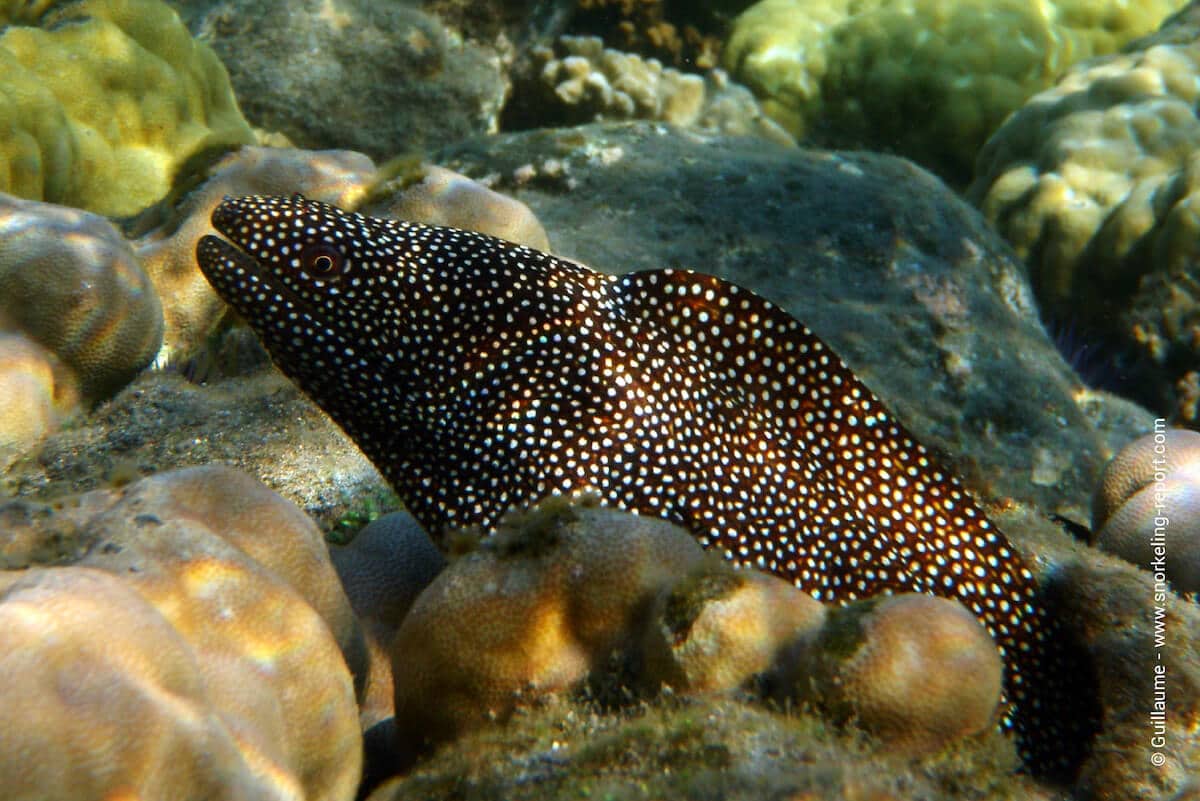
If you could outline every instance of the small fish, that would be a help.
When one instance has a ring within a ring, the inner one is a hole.
[[[297,196],[226,199],[211,216],[223,237],[204,236],[197,247],[198,264],[214,288],[254,329],[278,366],[352,437],[432,535],[470,524],[492,529],[505,511],[559,492],[591,489],[613,506],[675,521],[737,563],[773,571],[821,600],[842,601],[888,592],[922,592],[957,599],[978,616],[1002,650],[1006,665],[1007,720],[1032,771],[1047,778],[1070,779],[1087,753],[1098,723],[1088,664],[1043,606],[1032,574],[1016,550],[966,493],[820,339],[786,312],[744,289],[712,276],[667,268],[615,276],[478,233],[363,216]]]

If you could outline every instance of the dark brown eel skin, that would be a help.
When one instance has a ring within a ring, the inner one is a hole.
[[[197,246],[198,264],[215,289],[256,331],[277,365],[353,438],[432,536],[466,524],[492,529],[505,511],[559,492],[591,490],[612,506],[673,520],[737,563],[777,573],[820,600],[838,602],[892,591],[928,593],[959,600],[987,627],[1005,658],[1006,718],[1029,769],[1047,779],[1070,780],[1099,728],[1093,675],[1081,650],[1065,638],[1022,557],[969,496],[818,337],[783,310],[749,291],[712,276],[667,268],[615,276],[478,233],[358,215],[296,196],[227,198],[211,216],[219,236],[205,236]]]

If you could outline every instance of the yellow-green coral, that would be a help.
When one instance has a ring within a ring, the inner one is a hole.
[[[764,98],[764,108],[797,136],[814,136],[834,146],[862,146],[899,152],[951,178],[967,178],[978,147],[1012,110],[1078,60],[1113,51],[1130,40],[1151,31],[1184,0],[1059,0],[860,0],[762,0],[737,19],[725,52],[726,66]]]
[[[85,0],[75,3],[8,4],[0,10],[0,96],[0,191],[80,207],[110,215],[133,214],[166,194],[176,169],[185,159],[206,148],[253,141],[253,134],[238,109],[224,69],[210,48],[193,40],[173,10],[158,0]]]
[[[1126,52],[1079,65],[1013,115],[983,147],[970,197],[1027,262],[1035,292],[1048,316],[1108,332],[1135,347],[1151,362],[1182,373],[1200,359],[1200,289],[1196,290],[1200,255],[1200,117],[1195,110],[1200,99],[1200,8],[1195,7],[1173,19],[1159,33],[1130,45]],[[1189,418],[1181,398],[1179,415]]]

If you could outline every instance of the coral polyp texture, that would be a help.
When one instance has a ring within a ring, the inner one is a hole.
[[[0,15],[0,191],[114,215],[132,215],[165,195],[180,164],[205,149],[252,142],[253,134],[240,114],[224,69],[208,46],[194,41],[173,10],[158,0],[83,0],[79,2],[37,3]]]
[[[420,592],[445,568],[446,560],[414,518],[405,511],[383,515],[359,531],[351,542],[344,546],[330,545],[330,556],[351,605],[363,626],[370,657],[360,716],[364,729],[394,716],[393,683],[390,661],[391,644],[397,629]]]
[[[246,680],[243,666],[224,666],[219,677],[209,670],[185,637],[150,603],[121,578],[97,569],[70,567],[0,573],[0,674],[6,690],[0,698],[0,724],[5,732],[0,760],[0,784],[10,801],[32,801],[36,799],[167,798],[196,801],[215,797],[251,801],[302,797],[303,787],[287,773],[264,770],[266,760],[246,744],[247,735],[276,735],[245,709],[237,716],[219,707],[218,697]]]
[[[690,534],[667,522],[553,498],[528,511],[510,516],[496,536],[481,543],[478,550],[454,560],[417,599],[392,641],[397,746],[403,754],[453,738],[495,720],[506,720],[517,706],[578,686],[617,649],[636,645],[641,620],[657,595],[705,557]]]
[[[41,507],[16,502],[0,510],[0,555],[9,566],[47,553],[46,546],[65,539],[75,546],[54,560],[65,567],[0,572],[0,583],[13,592],[31,582],[11,614],[34,625],[20,628],[22,648],[0,648],[0,673],[11,688],[18,681],[41,683],[40,694],[4,693],[0,700],[0,718],[23,722],[5,726],[5,748],[0,751],[0,771],[5,789],[53,776],[78,788],[53,798],[108,797],[127,787],[140,797],[306,798],[339,801],[355,796],[362,756],[354,680],[365,672],[366,650],[317,528],[299,509],[243,473],[217,466],[163,473],[118,490],[97,490],[74,501]],[[76,749],[48,749],[35,766],[8,745],[10,735],[34,744],[64,737],[64,725]],[[72,723],[64,724],[63,687],[71,688]],[[160,689],[179,693],[178,703],[164,703]]]
[[[784,668],[780,681],[784,695],[814,702],[838,720],[852,721],[878,737],[890,748],[915,755],[937,751],[960,738],[987,730],[996,719],[1002,689],[1003,663],[988,633],[967,609],[955,601],[916,594],[902,594],[882,599],[870,599],[833,610],[818,633],[803,640],[796,656]]]
[[[1014,114],[983,147],[969,196],[1026,261],[1035,292],[1047,316],[1116,337],[1161,370],[1166,387],[1155,388],[1182,421],[1200,420],[1196,391],[1200,377],[1200,292],[1197,287],[1200,252],[1200,156],[1200,118],[1196,110],[1200,92],[1200,7],[1193,6],[1170,20],[1158,33],[1131,44],[1125,52],[1080,64]]]
[[[161,342],[163,322],[159,298],[128,242],[108,221],[94,213],[0,194],[0,329],[25,336],[52,354],[76,383],[76,393],[88,404],[108,398],[153,361]]]
[[[458,173],[435,165],[420,164],[379,181],[370,188],[370,196],[360,209],[363,213],[428,224],[447,226],[480,232],[540,250],[551,250],[548,235],[534,213],[525,204]]]
[[[1184,0],[1060,0],[899,0],[763,0],[738,16],[723,55],[727,69],[761,96],[765,110],[797,136],[841,147],[861,146],[898,152],[956,182],[967,182],[979,147],[1011,111],[1078,60],[1114,51],[1130,40],[1154,30]]]
[[[0,332],[0,466],[6,465],[26,451],[46,434],[56,429],[63,420],[79,410],[77,382],[52,353],[21,334]]]
[[[1122,449],[1106,467],[1096,492],[1093,510],[1094,544],[1156,574],[1163,574],[1180,593],[1200,593],[1200,433],[1184,429],[1169,429],[1143,436]]]
[[[643,681],[653,687],[664,684],[680,691],[695,693],[733,690],[768,670],[787,657],[798,639],[819,629],[825,619],[826,609],[820,602],[776,576],[752,570],[733,570],[728,564],[714,561],[704,563],[657,598],[643,643]]]

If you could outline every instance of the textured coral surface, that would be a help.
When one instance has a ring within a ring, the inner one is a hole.
[[[86,0],[74,3],[41,3],[0,18],[0,170],[0,191],[115,215],[134,214],[166,194],[180,164],[204,149],[251,142],[252,133],[240,113],[223,66],[208,47],[193,40],[171,8],[159,0]]]
[[[1115,50],[1133,38],[1151,32],[1183,0],[1061,0],[864,0],[762,0],[736,19],[724,56],[726,66],[760,95],[768,112],[796,135],[845,147],[855,145],[901,153],[958,183],[967,180],[978,148],[997,126],[1029,96],[1048,85],[1073,62]]]

